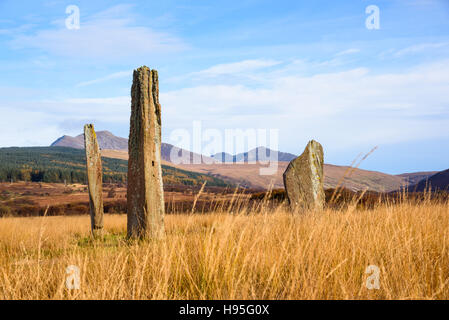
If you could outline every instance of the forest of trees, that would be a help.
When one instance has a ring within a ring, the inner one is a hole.
[[[83,150],[61,147],[31,147],[27,148],[0,148],[0,182],[20,181],[47,182],[87,183],[87,178],[85,164],[85,154]],[[126,182],[127,163],[126,161],[115,159],[104,158],[103,161],[104,182]]]
[[[62,147],[31,147],[19,148],[0,148],[0,182],[23,181],[55,183],[87,183],[87,179],[85,163],[85,154],[84,150]],[[172,185],[180,184],[185,185],[196,185],[201,184],[206,180],[208,186],[215,186],[224,187],[230,185],[222,180],[212,176],[188,171],[168,166],[162,165],[164,183]],[[113,183],[126,182],[128,165],[126,160],[107,158],[102,158],[103,166],[103,181],[106,183]]]

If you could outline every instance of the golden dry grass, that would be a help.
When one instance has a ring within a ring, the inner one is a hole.
[[[104,241],[89,241],[89,217],[0,218],[0,299],[449,299],[449,205],[426,202],[414,206],[406,201],[401,204],[380,206],[374,210],[358,210],[353,207],[338,211],[330,210],[291,215],[282,205],[275,209],[261,208],[257,214],[243,211],[239,213],[219,212],[206,215],[170,215],[166,217],[166,236],[165,240],[128,243],[125,239],[126,215],[107,215],[104,222],[108,233]],[[69,290],[65,287],[66,269],[70,265],[80,266],[81,290]],[[367,275],[365,271],[368,265],[377,265],[380,269],[380,290],[369,290],[365,287]]]

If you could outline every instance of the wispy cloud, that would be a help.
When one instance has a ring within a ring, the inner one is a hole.
[[[449,137],[449,95],[449,59],[413,67],[392,73],[374,73],[368,68],[354,68],[339,72],[322,72],[307,76],[298,74],[295,63],[280,62],[262,73],[255,67],[252,72],[246,72],[254,81],[238,79],[234,82],[211,84],[207,76],[193,86],[176,90],[162,91],[160,99],[163,109],[164,135],[170,134],[170,130],[189,127],[193,121],[202,120],[210,128],[222,129],[231,128],[277,128],[281,130],[281,140],[287,145],[302,145],[309,138],[316,138],[331,147],[338,145],[340,149],[370,145],[385,144],[429,138]],[[50,139],[66,132],[57,123],[80,123],[89,119],[99,119],[109,127],[120,126],[126,128],[129,124],[130,96],[99,98],[74,98],[34,101],[32,111],[29,107],[31,102],[11,102],[1,110],[2,118],[1,124],[5,130],[10,127],[9,123],[18,123],[20,117],[28,119],[26,132],[2,138],[3,145],[8,145],[6,140],[26,142],[31,131],[39,132],[41,127],[47,127],[44,133],[36,135],[33,139]],[[223,64],[207,69],[222,72]],[[242,64],[231,64],[235,66],[246,65],[242,60]]]
[[[401,1],[404,5],[411,6],[436,6],[446,4],[446,0],[403,0]]]
[[[273,60],[256,59],[254,60],[246,60],[238,62],[229,63],[223,64],[219,64],[198,72],[192,73],[192,75],[210,77],[220,76],[221,75],[238,74],[250,72],[270,67],[275,66],[281,63],[281,62]]]
[[[32,24],[24,24],[16,27],[6,28],[1,28],[0,31],[0,35],[14,35],[20,33],[22,33],[31,29],[36,26]],[[1,19],[0,22],[1,24]]]
[[[61,131],[54,121],[56,119],[44,111],[21,110],[14,107],[4,107],[0,106],[0,114],[3,114],[0,118],[0,126],[5,134],[0,134],[0,146],[31,146],[48,145],[59,135]]]
[[[75,87],[83,87],[105,82],[111,80],[118,79],[126,77],[130,77],[131,74],[132,76],[132,70],[126,70],[128,71],[124,71],[113,73],[103,77],[87,81],[78,83]]]
[[[171,128],[182,127],[193,120],[204,120],[210,127],[241,127],[256,126],[262,128],[278,128],[289,134],[281,137],[284,142],[294,144],[300,139],[316,137],[332,145],[338,145],[343,148],[369,144],[390,143],[439,136],[449,136],[449,98],[446,93],[449,89],[449,61],[442,61],[438,63],[428,64],[393,73],[373,73],[367,68],[357,68],[335,73],[321,73],[309,76],[301,76],[293,72],[289,74],[278,74],[274,71],[260,75],[253,73],[254,78],[261,77],[265,79],[251,84],[242,83],[210,85],[206,80],[197,86],[162,93],[161,99],[164,109],[165,119]],[[180,110],[189,110],[188,114]],[[257,86],[263,82],[263,86]]]
[[[400,57],[411,54],[415,54],[423,52],[430,50],[443,48],[449,46],[449,42],[440,42],[438,43],[424,43],[411,46],[401,49],[395,52],[394,54],[396,57]]]
[[[125,58],[138,57],[183,50],[186,46],[183,41],[174,35],[164,32],[154,30],[148,27],[136,26],[134,22],[134,17],[130,6],[120,5],[94,15],[86,17],[81,20],[81,26],[79,30],[70,30],[66,28],[63,20],[54,22],[55,28],[35,31],[31,34],[21,34],[11,41],[11,45],[17,49],[38,49],[51,54],[64,57],[102,59],[102,61],[115,60]]]
[[[345,50],[337,53],[336,56],[340,56],[354,54],[359,53],[361,50],[357,48],[351,48],[346,50]]]
[[[260,59],[253,59],[214,65],[208,68],[198,71],[178,76],[172,77],[167,80],[169,82],[181,82],[187,79],[196,83],[200,83],[205,80],[210,82],[219,83],[235,82],[235,79],[257,81],[262,79],[254,75],[267,71],[267,69],[281,65],[284,62],[262,58]]]

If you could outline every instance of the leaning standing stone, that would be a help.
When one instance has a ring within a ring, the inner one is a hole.
[[[91,124],[84,125],[84,139],[86,156],[87,172],[91,221],[91,226],[93,237],[101,236],[103,231],[103,217],[104,213],[103,204],[102,181],[102,164],[100,151],[93,125]]]
[[[323,185],[323,147],[317,142],[313,140],[309,142],[302,155],[291,161],[283,175],[284,185],[290,205],[293,210],[304,209],[323,209],[325,202],[325,197]]]
[[[133,77],[131,111],[129,143],[128,182],[127,196],[128,204],[128,218],[127,227],[128,237],[137,238],[161,238],[164,234],[164,201],[161,162],[161,107],[159,103],[158,74],[156,70],[152,70],[144,66],[134,71]]]

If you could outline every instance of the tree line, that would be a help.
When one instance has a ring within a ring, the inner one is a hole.
[[[0,182],[21,181],[42,182],[57,183],[61,182],[74,183],[84,183],[88,180],[85,170],[85,156],[82,150],[60,147],[32,147],[30,148],[4,148],[0,149]],[[105,159],[104,178],[104,182],[125,182],[127,166],[126,161],[121,161],[117,159]]]
[[[84,150],[64,147],[25,147],[23,148],[0,148],[0,182],[22,181],[56,183],[87,183],[86,162]],[[226,187],[230,184],[218,178],[212,176],[180,169],[164,165],[162,167],[164,184],[173,185],[184,185],[191,186],[200,185],[206,180],[208,186]],[[106,158],[102,158],[103,166],[103,182],[108,183],[126,183],[128,166],[127,161],[118,159]]]

